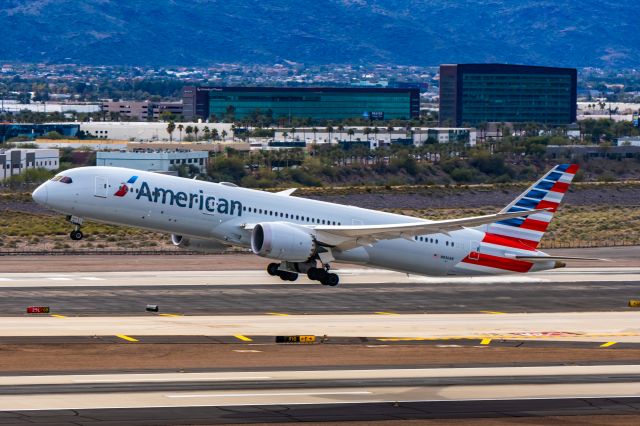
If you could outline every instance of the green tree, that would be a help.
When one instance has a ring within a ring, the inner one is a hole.
[[[197,126],[194,126],[193,130],[195,138],[196,143],[198,141],[198,137],[199,129]]]
[[[184,125],[183,124],[179,124],[177,127],[177,128],[179,132],[180,137],[180,141],[182,141],[182,133],[184,129]]]
[[[170,139],[170,142],[172,142],[172,135],[176,128],[175,122],[171,121],[167,124],[167,126],[166,130],[169,135]]]
[[[325,128],[326,133],[328,133],[328,138],[330,144],[332,141],[332,135],[334,131],[334,128],[330,125]]]

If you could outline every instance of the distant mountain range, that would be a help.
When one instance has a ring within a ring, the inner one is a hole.
[[[0,61],[49,62],[70,62],[101,64],[172,65],[203,65],[222,62],[271,63],[285,60],[313,64],[349,63],[360,64],[382,63],[436,65],[441,63],[496,62],[570,66],[640,67],[640,33],[637,22],[639,3],[635,0],[343,0],[54,0],[3,0],[0,5]]]

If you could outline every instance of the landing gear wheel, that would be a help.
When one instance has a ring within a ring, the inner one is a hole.
[[[337,274],[331,273],[327,273],[325,277],[320,282],[324,285],[335,287],[339,284],[339,277]]]
[[[280,264],[276,263],[270,263],[267,267],[267,271],[269,275],[273,276],[277,276],[279,271],[278,270],[280,266]]]
[[[307,272],[307,277],[311,280],[322,281],[326,275],[327,273],[324,269],[320,268],[312,267],[314,268],[310,268]]]
[[[283,281],[290,281],[292,282],[297,280],[299,275],[296,273],[294,273],[286,271],[279,271],[278,274]]]
[[[75,230],[70,233],[70,238],[75,241],[78,241],[82,239],[83,237],[83,233],[79,230]]]

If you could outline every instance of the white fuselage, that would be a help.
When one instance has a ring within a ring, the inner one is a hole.
[[[251,248],[251,232],[244,225],[268,222],[288,222],[304,226],[325,225],[375,225],[426,222],[421,219],[360,208],[265,192],[227,185],[188,179],[129,169],[108,167],[86,167],[65,171],[64,175],[72,178],[72,184],[51,180],[39,188],[38,201],[62,213],[100,222],[143,228],[156,231],[202,239],[209,239],[247,248]],[[409,239],[384,240],[350,250],[333,252],[336,261],[368,265],[414,274],[439,276],[448,274],[471,275],[486,275],[487,269],[472,270],[456,266],[472,252],[481,252],[497,256],[506,256],[519,250],[482,244],[484,232],[476,229],[464,229],[447,234],[432,234]],[[530,271],[553,268],[553,262],[534,264]],[[515,271],[496,269],[489,273],[511,273]],[[123,195],[122,185],[128,187]]]

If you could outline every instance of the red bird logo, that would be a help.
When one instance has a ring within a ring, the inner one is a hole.
[[[113,195],[119,197],[124,197],[128,192],[128,188],[127,184],[123,183],[119,188],[117,192]]]

